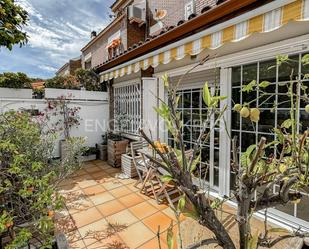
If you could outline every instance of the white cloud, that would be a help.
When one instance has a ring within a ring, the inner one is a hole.
[[[28,11],[30,19],[29,24],[24,28],[30,38],[27,46],[20,49],[18,48],[14,49],[13,52],[6,54],[6,61],[0,61],[0,73],[5,66],[9,65],[9,70],[16,71],[23,71],[31,75],[43,75],[53,76],[54,72],[70,59],[80,55],[80,50],[90,39],[90,32],[94,30],[99,31],[105,27],[109,22],[108,15],[109,11],[109,7],[114,0],[44,0],[17,0],[15,1]]]
[[[39,68],[43,70],[45,70],[51,72],[56,72],[57,70],[57,68],[47,65],[40,65]]]

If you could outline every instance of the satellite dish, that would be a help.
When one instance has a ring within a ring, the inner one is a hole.
[[[159,10],[156,10],[156,12],[154,18],[156,21],[160,21],[164,19],[165,18],[167,14],[167,10],[163,9]]]

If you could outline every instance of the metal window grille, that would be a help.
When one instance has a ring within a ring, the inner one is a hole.
[[[138,130],[141,126],[141,85],[142,84],[139,83],[130,85],[117,87],[114,88],[114,123],[115,131],[123,132],[131,134],[138,134]]]

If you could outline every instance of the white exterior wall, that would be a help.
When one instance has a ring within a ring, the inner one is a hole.
[[[71,107],[75,106],[80,108],[79,116],[81,117],[80,126],[72,128],[70,135],[73,137],[86,137],[86,146],[96,146],[94,145],[103,141],[101,135],[108,130],[108,122],[109,110],[107,101],[71,101],[69,105]],[[46,100],[26,99],[10,99],[0,98],[0,114],[10,110],[31,109],[37,109],[42,112],[46,107]],[[60,147],[56,146],[55,151],[55,157],[59,156],[59,148]],[[59,140],[62,138],[61,136]]]

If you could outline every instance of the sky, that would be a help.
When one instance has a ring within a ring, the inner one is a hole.
[[[56,71],[70,59],[77,57],[81,54],[80,50],[90,39],[90,33],[94,30],[98,32],[104,28],[110,21],[110,7],[114,0],[16,0],[16,2],[29,12],[30,23],[24,29],[27,33],[29,37],[29,41],[27,45],[21,48],[15,45],[11,52],[5,48],[0,48],[0,72],[23,72],[27,74],[31,77],[36,77],[46,79],[54,76]]]

